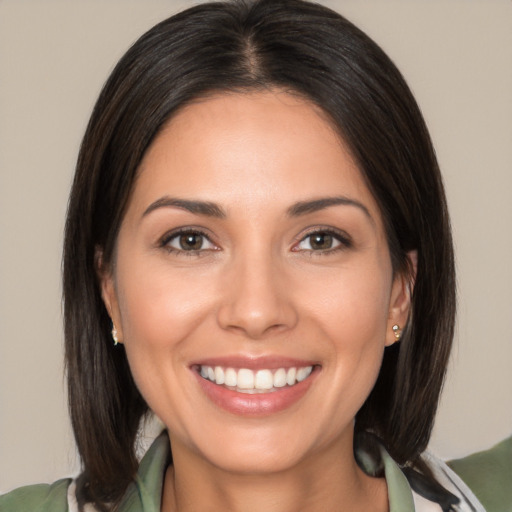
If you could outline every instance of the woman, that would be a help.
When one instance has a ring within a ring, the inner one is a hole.
[[[410,510],[438,503],[437,509],[481,507],[467,487],[442,463],[421,456],[429,437],[453,335],[454,309],[453,253],[443,189],[432,146],[418,108],[396,68],[374,43],[341,17],[324,8],[294,0],[202,5],[165,21],[143,36],[118,64],[97,102],[82,146],[68,211],[64,263],[64,284],[67,357],[71,414],[84,471],[74,484],[65,480],[42,492],[36,488],[4,499],[7,507],[21,499],[45,504],[52,510],[72,506],[133,510],[336,510]],[[137,471],[136,436],[141,420],[151,409],[162,419],[169,433],[159,437]]]

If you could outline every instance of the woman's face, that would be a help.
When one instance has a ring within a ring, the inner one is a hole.
[[[277,471],[342,453],[352,453],[353,419],[370,392],[378,374],[385,346],[394,342],[393,324],[405,324],[409,305],[408,289],[401,275],[394,279],[381,214],[349,151],[323,115],[312,104],[282,91],[241,94],[220,94],[189,105],[172,118],[146,153],[118,237],[114,264],[102,277],[103,297],[124,345],[135,381],[147,403],[168,427],[175,460],[186,457],[232,471],[247,472]]]

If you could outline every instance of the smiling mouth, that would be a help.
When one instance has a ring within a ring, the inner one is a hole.
[[[313,370],[313,366],[283,368],[273,369],[263,369],[253,370],[245,368],[236,369],[229,367],[200,365],[197,369],[201,377],[215,384],[240,393],[252,394],[267,393],[278,391],[284,388],[290,388],[307,379],[311,374]]]

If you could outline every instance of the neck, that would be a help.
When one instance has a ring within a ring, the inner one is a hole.
[[[162,507],[162,512],[190,512],[200,510],[210,511],[253,512],[264,510],[268,512],[315,512],[322,510],[329,512],[348,510],[355,512],[371,510],[381,512],[388,511],[387,489],[385,479],[368,477],[358,466],[354,459],[352,447],[341,451],[339,446],[331,446],[292,467],[282,471],[262,474],[246,473],[235,473],[210,465],[198,456],[183,452],[173,445],[173,453],[174,465],[169,467],[165,476]]]

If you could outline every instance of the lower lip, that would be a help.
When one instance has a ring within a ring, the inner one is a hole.
[[[200,386],[210,400],[216,405],[229,412],[237,415],[257,417],[270,415],[284,410],[290,407],[301,399],[306,393],[312,384],[317,372],[315,368],[308,378],[292,386],[283,387],[271,392],[251,394],[237,392],[216,384],[202,377],[196,372],[194,372],[198,381]]]

